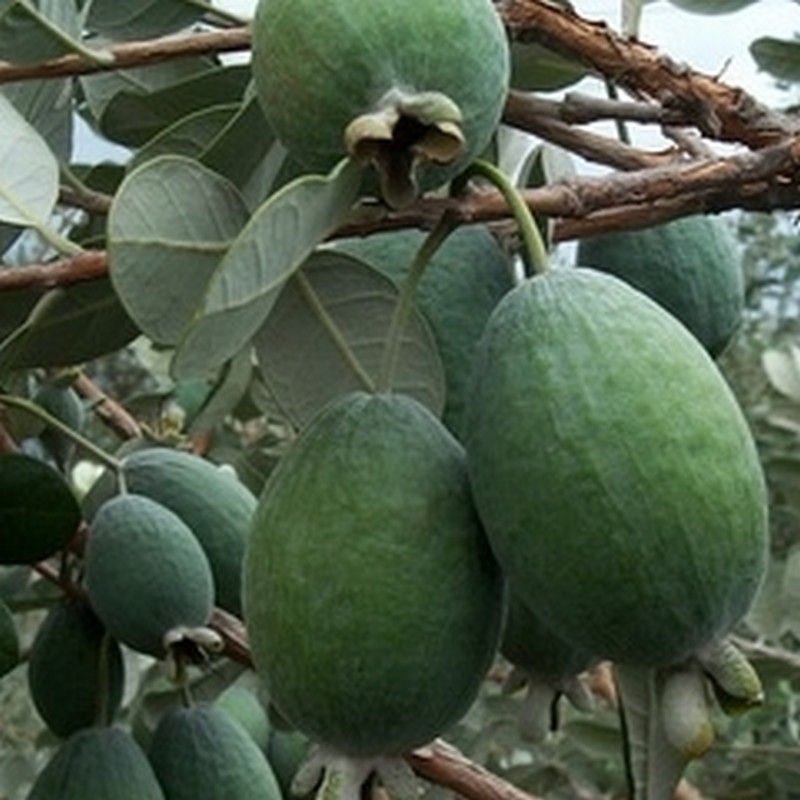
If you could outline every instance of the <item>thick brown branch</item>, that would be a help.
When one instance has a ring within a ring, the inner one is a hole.
[[[588,21],[561,7],[537,0],[509,0],[503,4],[502,14],[513,39],[534,39],[587,64],[636,96],[655,100],[667,111],[693,122],[704,135],[724,141],[738,141],[754,148],[763,147],[800,130],[800,123],[791,117],[780,114],[762,105],[740,88],[729,86],[714,77],[699,73],[682,64],[678,64],[652,46],[616,35],[605,23]]]
[[[42,288],[51,288],[57,286],[62,286],[99,278],[107,274],[108,268],[106,251],[90,250],[75,256],[44,264],[34,264],[2,270],[0,270],[0,291],[12,291],[16,289],[37,287]]]

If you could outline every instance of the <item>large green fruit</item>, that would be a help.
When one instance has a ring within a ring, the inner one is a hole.
[[[744,301],[744,288],[741,261],[731,234],[720,219],[703,216],[691,216],[646,229],[615,232],[584,239],[579,243],[577,258],[579,264],[614,274],[649,296],[677,317],[700,341],[712,355],[716,356],[725,348],[740,324]]]
[[[124,679],[123,659],[118,643],[106,635],[105,628],[87,605],[66,600],[51,609],[38,630],[31,649],[28,665],[28,678],[31,697],[38,712],[48,726],[56,735],[65,738],[79,729],[106,722],[113,718],[121,703]]]
[[[401,205],[413,198],[412,180],[416,171],[421,187],[430,189],[449,180],[484,151],[498,124],[507,92],[509,69],[508,45],[502,24],[491,0],[371,0],[338,0],[326,3],[322,14],[317,0],[259,0],[253,25],[253,71],[258,95],[270,123],[289,152],[309,169],[329,169],[349,151],[376,164],[383,179],[384,196],[391,205]]]
[[[110,633],[121,642],[138,651],[155,656],[165,655],[164,635],[175,628],[204,626],[208,621],[213,609],[214,585],[208,560],[189,527],[172,511],[144,496],[126,494],[113,498],[101,506],[92,523],[85,554],[85,581],[91,605]]]
[[[625,663],[657,665],[683,659],[704,643],[727,632],[748,609],[764,572],[767,536],[765,487],[759,461],[746,421],[716,365],[688,331],[658,305],[617,278],[589,269],[568,269],[533,278],[509,293],[493,312],[479,349],[467,413],[469,473],[478,509],[499,560],[522,599],[567,641],[596,655]]]
[[[81,519],[80,507],[71,490],[61,475],[42,461],[21,453],[1,453],[0,458],[0,564],[31,564],[49,557],[66,545],[76,532]]]
[[[210,563],[215,585],[217,605],[238,616],[241,612],[241,575],[245,546],[256,503],[254,495],[232,475],[201,457],[185,452],[163,447],[136,449],[122,459],[122,472],[128,492],[145,496],[168,508],[183,520],[198,540]],[[110,475],[105,477],[92,489],[89,510],[112,496],[115,491],[115,482]]]
[[[443,421],[456,436],[460,436],[464,404],[474,351],[489,315],[499,300],[513,285],[511,263],[488,230],[482,226],[465,226],[454,231],[436,252],[427,267],[417,291],[417,303],[433,329],[444,368],[446,383],[446,396]],[[400,283],[405,279],[414,256],[426,237],[423,231],[408,229],[340,240],[335,243],[337,248],[365,261]]]
[[[281,800],[280,788],[265,756],[242,727],[228,717],[225,712],[212,706],[198,706],[190,708],[175,708],[163,716],[156,729],[148,751],[151,763],[167,800]]]
[[[433,738],[462,715],[474,697],[496,648],[502,605],[502,580],[485,540],[470,497],[462,448],[433,415],[408,396],[352,393],[327,406],[304,431],[270,477],[259,504],[245,562],[245,613],[255,664],[266,682],[271,700],[288,721],[312,739],[351,756],[396,755]]]
[[[90,728],[78,732],[68,739],[56,752],[37,779],[27,800],[164,800],[164,796],[146,757],[128,734],[117,728]]]

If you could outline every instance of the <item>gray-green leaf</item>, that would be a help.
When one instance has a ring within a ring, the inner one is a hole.
[[[159,343],[175,344],[202,304],[209,280],[232,242],[246,222],[248,213],[238,192],[228,181],[195,161],[178,156],[163,156],[152,160],[135,170],[123,181],[111,207],[108,224],[108,244],[112,284],[128,312],[143,332]]]
[[[344,160],[327,175],[306,175],[288,184],[267,199],[233,243],[212,277],[196,319],[188,329],[175,354],[172,369],[175,378],[203,377],[237,353],[263,324],[285,282],[300,266],[318,244],[333,232],[344,220],[357,196],[361,180],[361,167],[349,160]]]
[[[263,379],[280,408],[295,425],[302,427],[327,402],[348,391],[373,389],[380,373],[390,322],[397,302],[398,292],[396,285],[382,273],[359,260],[337,251],[323,249],[313,254],[283,290],[265,324],[253,339]],[[406,324],[392,389],[413,396],[439,417],[444,407],[444,373],[433,334],[421,314],[416,310]]]

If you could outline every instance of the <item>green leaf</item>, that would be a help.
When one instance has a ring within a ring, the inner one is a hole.
[[[228,178],[234,185],[243,190],[268,155],[275,141],[275,136],[266,120],[255,92],[249,91],[237,112],[198,158],[204,164]],[[268,196],[264,193],[260,199]]]
[[[102,128],[104,116],[108,107],[117,95],[124,93],[136,95],[146,95],[188,81],[216,68],[215,62],[208,56],[175,60],[144,67],[133,67],[125,70],[105,72],[79,77],[79,82],[85,101],[82,111],[96,127]]]
[[[27,0],[0,0],[0,51],[4,60],[17,63],[33,63],[58,57],[74,51],[79,44],[80,30],[78,12],[74,0],[40,0],[35,4]]]
[[[237,103],[211,106],[192,113],[184,117],[157,134],[139,149],[129,163],[129,168],[133,169],[160,155],[178,155],[199,160],[206,149],[225,128],[239,108]]]
[[[164,35],[187,27],[198,21],[205,11],[197,4],[186,0],[117,0],[92,0],[86,24],[90,30],[115,40],[144,39]]]
[[[659,698],[659,676],[656,669],[615,664],[615,674],[624,722],[623,733],[626,748],[625,752],[630,784],[631,800],[673,800],[675,791],[688,762],[668,741],[663,729]]]
[[[153,91],[122,91],[115,94],[105,106],[100,123],[101,132],[111,140],[127,146],[137,147],[142,145],[165,128],[189,114],[212,106],[239,102],[250,79],[250,65],[236,65],[224,67],[217,67]]]
[[[347,158],[327,175],[306,175],[281,188],[260,207],[233,243],[211,279],[197,317],[187,331],[176,352],[172,366],[173,375],[179,379],[204,376],[240,351],[264,322],[285,282],[319,244],[344,221],[358,193],[361,181],[361,167]]]
[[[382,273],[358,259],[336,251],[323,249],[312,254],[295,276],[286,284],[266,322],[253,340],[263,380],[281,409],[297,427],[303,427],[319,409],[335,397],[353,390],[372,390],[380,373],[388,332],[398,295],[397,286]],[[404,332],[393,390],[413,396],[440,417],[444,406],[444,373],[433,335],[421,314],[415,310]]]
[[[511,86],[522,91],[555,91],[576,83],[588,74],[588,68],[576,60],[572,60],[536,42],[514,41],[510,44],[511,62]]]
[[[162,156],[146,163],[129,174],[115,196],[108,219],[108,242],[111,281],[124,306],[142,331],[159,343],[175,344],[202,304],[209,280],[229,247],[247,221],[248,213],[238,192],[228,181],[195,161],[177,156]]]
[[[762,37],[753,41],[750,45],[750,52],[760,69],[766,71],[779,80],[790,81],[800,81],[800,40],[784,40],[771,37]]]
[[[45,142],[32,126],[28,123],[5,96],[0,93],[0,130],[4,131],[0,139],[0,221],[24,227],[41,225],[52,213],[58,194],[59,170],[57,161]]]
[[[73,121],[73,112],[70,97],[72,83],[66,79],[49,79],[38,81],[25,81],[4,85],[2,91],[15,107],[44,139],[55,156],[65,163],[70,160],[72,149]]]
[[[39,288],[26,288],[0,292],[0,342],[22,324],[46,290]],[[6,271],[0,267],[0,274]]]
[[[24,324],[0,345],[0,374],[12,369],[38,366],[47,367],[70,366],[116,351],[134,339],[139,332],[124,310],[106,278],[50,290],[39,301]]]
[[[692,13],[707,15],[714,15],[732,13],[753,4],[759,0],[670,0],[671,3],[683,10]]]
[[[17,666],[20,660],[20,652],[19,641],[13,616],[4,602],[0,601],[0,679]]]
[[[251,348],[247,346],[229,362],[225,365],[216,383],[206,397],[199,411],[193,418],[189,427],[189,434],[194,435],[212,430],[230,414],[246,393],[251,383],[253,368]]]

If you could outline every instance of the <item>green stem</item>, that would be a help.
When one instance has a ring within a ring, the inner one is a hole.
[[[348,366],[367,391],[375,392],[375,384],[371,377],[358,360],[341,331],[320,301],[312,285],[301,271],[297,271],[294,276],[298,288],[304,299],[311,308],[314,315],[321,323]]]
[[[485,178],[499,190],[510,207],[520,232],[525,250],[531,267],[536,274],[543,274],[549,270],[549,259],[547,251],[532,213],[523,198],[520,191],[502,171],[493,165],[482,160],[477,160],[470,167],[470,172]]]
[[[458,224],[450,215],[444,214],[425,239],[415,255],[403,284],[391,319],[376,389],[379,392],[386,392],[390,390],[393,381],[406,324],[412,311],[418,285],[432,256]]]
[[[120,460],[111,455],[49,413],[33,402],[24,398],[6,394],[0,394],[0,403],[20,410],[44,422],[54,428],[72,441],[78,446],[95,457],[98,461],[116,472],[118,476],[122,473],[122,465]]]

